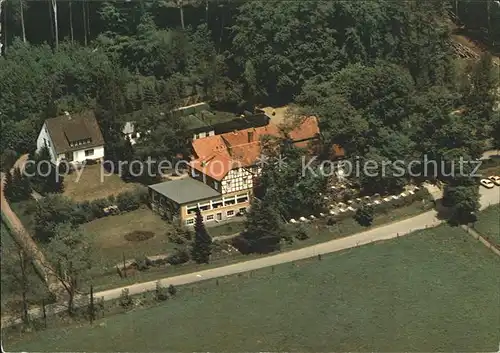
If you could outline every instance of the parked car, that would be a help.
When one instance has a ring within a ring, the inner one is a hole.
[[[494,187],[495,185],[491,180],[487,179],[481,179],[480,182],[480,184],[486,188],[490,189]]]
[[[490,176],[488,179],[498,186],[500,186],[500,176]]]

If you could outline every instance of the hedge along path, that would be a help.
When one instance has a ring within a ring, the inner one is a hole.
[[[1,185],[0,189],[1,209],[1,216],[10,231],[12,236],[16,242],[31,258],[35,269],[46,285],[50,293],[56,297],[56,300],[63,299],[62,295],[64,288],[63,286],[55,275],[55,271],[24,226],[10,206],[4,195],[4,190],[5,174],[1,172]],[[12,171],[16,168],[24,169],[24,165],[28,157],[27,154],[20,157],[15,163]]]

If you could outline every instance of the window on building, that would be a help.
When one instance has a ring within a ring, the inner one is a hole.
[[[224,206],[234,205],[236,203],[234,198],[229,199],[225,200],[224,201]]]
[[[188,219],[185,221],[186,225],[190,225],[194,224],[194,219]]]
[[[219,183],[216,181],[214,181],[214,188],[217,190],[219,190]]]
[[[214,215],[207,215],[206,218],[207,221],[213,220],[214,219]]]
[[[226,214],[227,214],[228,218],[230,216],[234,216],[235,212],[234,210],[228,210]]]
[[[239,213],[243,214],[246,213],[246,208],[244,207],[239,209]]]
[[[238,203],[243,203],[248,201],[248,196],[241,196],[243,197],[238,197],[237,200]]]
[[[86,158],[88,156],[93,156],[94,154],[94,149],[87,149],[89,150],[85,150],[85,154]]]
[[[220,201],[212,202],[212,206],[214,209],[220,207],[224,206],[223,205],[223,203],[221,199]]]

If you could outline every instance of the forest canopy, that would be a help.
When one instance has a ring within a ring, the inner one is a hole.
[[[467,0],[447,1],[401,1],[383,0],[358,2],[340,1],[230,1],[226,0],[117,2],[65,1],[29,2],[22,0],[1,0],[2,40],[3,46],[0,61],[0,112],[2,120],[1,150],[32,151],[38,131],[44,119],[69,111],[98,110],[101,125],[118,131],[126,114],[153,107],[175,107],[189,101],[204,101],[223,106],[288,103],[298,101],[311,108],[317,102],[316,112],[329,138],[343,139],[356,150],[365,149],[387,129],[403,133],[402,126],[409,120],[418,118],[429,102],[421,102],[427,98],[437,99],[429,92],[438,92],[451,110],[466,104],[478,107],[463,67],[457,65],[450,47],[450,12],[456,11],[468,26],[471,12],[477,14],[492,38],[497,37],[500,12],[495,6],[481,10],[481,3]],[[359,124],[356,129],[369,128],[371,132],[354,131],[330,134],[326,126],[338,126],[330,115],[349,115],[344,121],[349,121],[351,115]],[[481,119],[490,127],[491,112],[470,108],[474,119]]]

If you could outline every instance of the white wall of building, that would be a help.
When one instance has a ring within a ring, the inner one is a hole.
[[[104,157],[104,146],[97,146],[99,147],[86,148],[79,150],[73,152],[73,162],[79,162],[81,163],[88,159],[100,159]],[[93,150],[93,154],[88,156],[86,156],[84,152],[88,150]]]
[[[45,122],[40,132],[37,139],[37,152],[38,152],[47,144],[48,147],[51,155],[51,161],[56,164],[56,153],[46,125]]]
[[[210,136],[214,136],[215,134],[215,130],[213,130],[206,132],[202,132],[198,134],[194,134],[193,136],[193,140]]]

